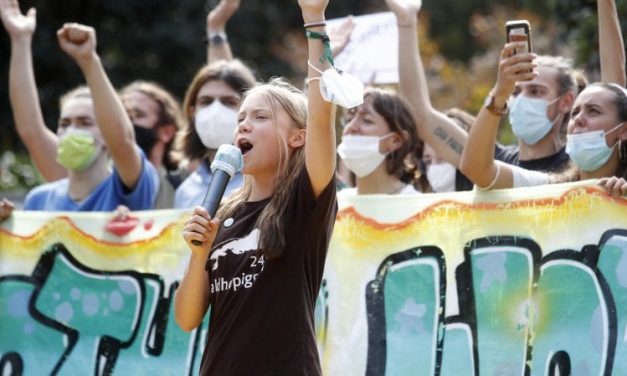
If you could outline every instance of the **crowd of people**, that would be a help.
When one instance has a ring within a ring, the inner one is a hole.
[[[279,78],[261,84],[247,65],[234,57],[225,27],[240,5],[240,0],[223,0],[207,15],[208,63],[200,68],[189,84],[182,103],[156,82],[135,81],[116,92],[97,52],[96,30],[86,25],[67,23],[57,33],[59,46],[78,66],[87,84],[71,90],[60,99],[60,117],[55,134],[43,121],[33,68],[32,41],[36,26],[36,11],[21,12],[17,0],[0,0],[0,16],[11,41],[9,92],[15,126],[33,161],[47,183],[33,189],[25,198],[23,210],[120,212],[173,208],[194,210],[182,231],[191,251],[189,266],[176,292],[175,319],[186,331],[198,327],[211,304],[210,336],[202,361],[202,374],[321,374],[313,329],[313,309],[321,281],[326,252],[335,217],[337,195],[406,194],[512,188],[591,179],[612,195],[627,195],[627,99],[624,45],[614,0],[597,0],[601,82],[589,84],[565,57],[516,52],[523,42],[505,43],[501,52],[494,86],[477,116],[455,108],[444,111],[433,108],[416,32],[421,0],[384,0],[397,19],[399,49],[399,90],[368,87],[359,98],[358,105],[341,110],[342,133],[335,135],[336,108],[327,92],[335,72],[333,57],[348,43],[353,24],[350,18],[339,29],[327,31],[324,13],[329,0],[298,0],[308,42],[308,78],[304,92]],[[228,183],[225,197],[214,219],[200,205],[213,176],[210,166],[220,145],[233,144],[243,152],[244,167]],[[253,276],[252,288],[228,292],[215,287],[212,281],[246,275]],[[518,145],[501,145],[495,140],[502,117],[508,117]],[[254,241],[252,249],[226,256],[216,250],[235,238]],[[10,217],[15,205],[4,198],[0,203],[0,220]],[[254,252],[257,263],[250,265],[248,252]],[[280,303],[263,298],[278,295]],[[247,354],[246,362],[234,354]],[[265,316],[249,314],[261,310]],[[341,86],[345,79],[332,82]]]

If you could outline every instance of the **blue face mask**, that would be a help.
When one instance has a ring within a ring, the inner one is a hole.
[[[570,158],[581,170],[586,172],[598,170],[608,161],[612,153],[613,148],[618,144],[618,140],[612,147],[608,147],[604,137],[610,133],[621,127],[624,123],[620,123],[609,131],[605,132],[601,130],[575,134],[567,134],[567,141],[566,152]]]
[[[550,132],[554,124],[547,116],[547,108],[558,100],[559,97],[550,103],[544,99],[539,99],[529,98],[520,94],[511,103],[509,115],[509,120],[512,125],[514,135],[528,145],[532,145],[538,142]]]

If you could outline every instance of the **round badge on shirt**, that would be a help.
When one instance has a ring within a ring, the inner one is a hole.
[[[224,221],[224,227],[229,227],[233,225],[234,221],[234,219],[233,218],[229,218]]]

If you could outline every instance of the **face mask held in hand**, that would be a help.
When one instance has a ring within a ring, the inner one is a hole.
[[[382,137],[374,136],[352,135],[343,135],[342,142],[338,145],[337,152],[348,169],[354,173],[358,177],[363,177],[368,175],[374,171],[383,161],[387,154],[380,153],[379,148],[379,142],[384,139],[394,134],[390,133]]]
[[[82,172],[91,166],[97,158],[99,149],[96,143],[94,136],[89,132],[85,130],[75,129],[70,129],[59,139],[57,147],[57,162],[66,168],[75,172]]]
[[[550,120],[547,115],[547,111],[548,107],[557,101],[559,97],[550,103],[544,99],[529,98],[520,94],[512,101],[509,116],[509,120],[512,126],[512,130],[516,137],[523,141],[526,145],[534,145],[550,132],[555,122]]]
[[[618,140],[612,147],[608,147],[605,136],[620,128],[625,123],[621,123],[607,132],[601,130],[575,134],[567,134],[567,141],[566,152],[574,163],[583,171],[594,171],[602,167],[609,159],[612,153],[613,148],[618,144]]]
[[[196,131],[200,139],[204,146],[210,149],[218,149],[221,144],[233,144],[235,131],[237,126],[237,111],[224,105],[218,100],[214,100],[212,104],[203,108],[196,112],[194,122]]]

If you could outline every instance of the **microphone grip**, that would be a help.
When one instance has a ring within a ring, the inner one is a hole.
[[[212,220],[216,213],[231,176],[226,172],[217,168],[214,173],[202,205],[207,211]],[[203,243],[197,240],[192,240],[192,244],[198,246]]]

